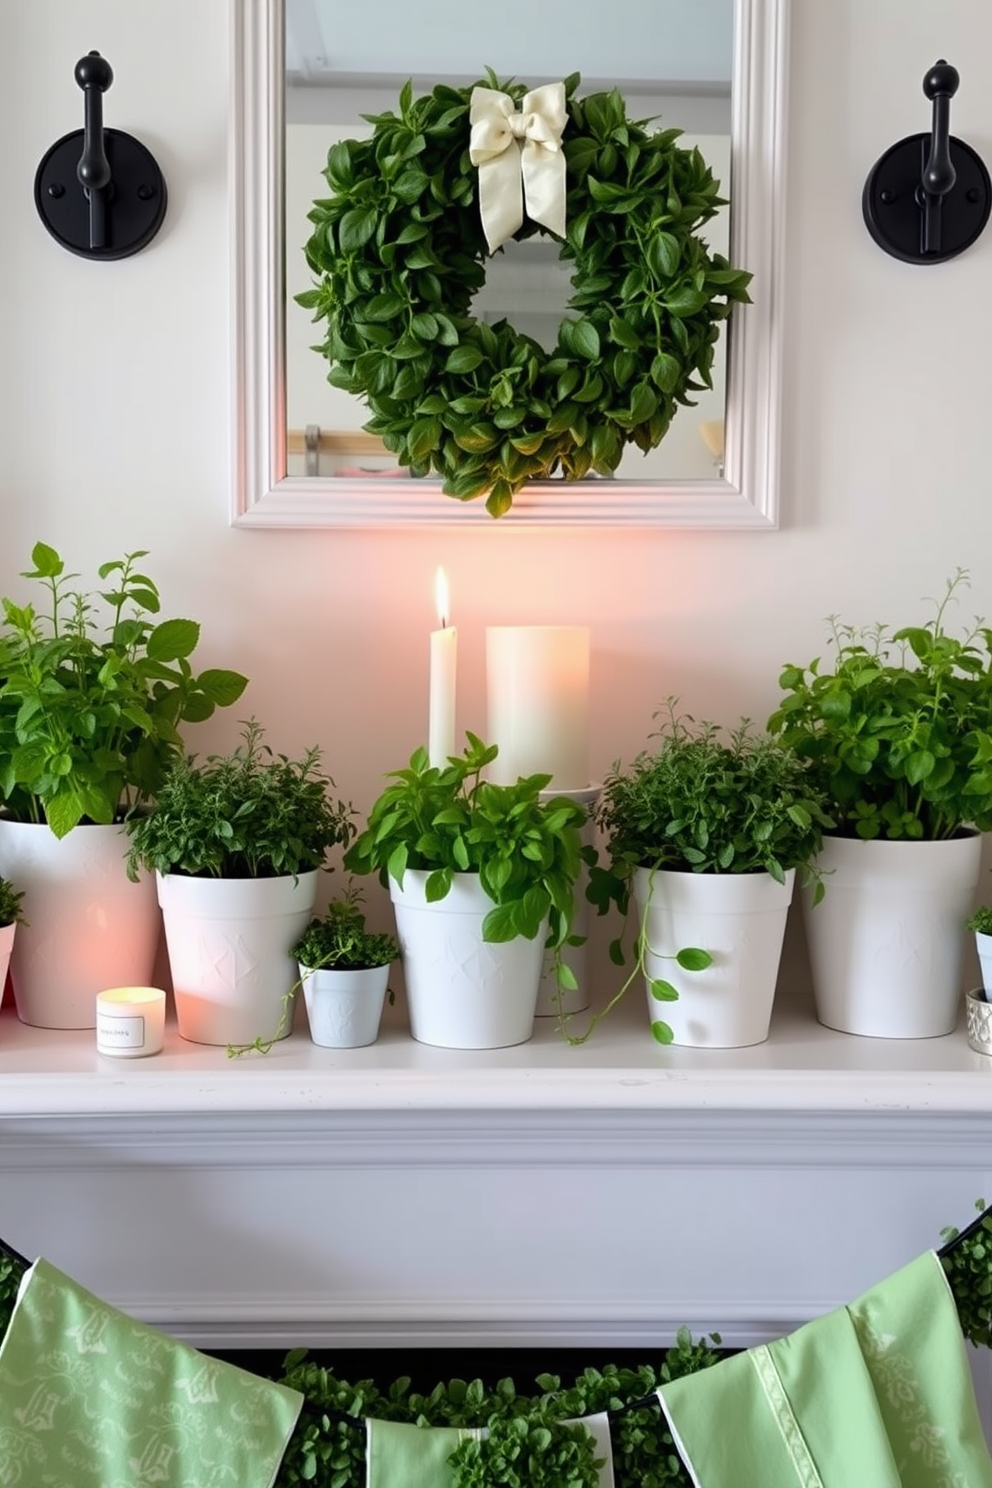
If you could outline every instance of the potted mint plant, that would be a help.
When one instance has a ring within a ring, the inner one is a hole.
[[[297,960],[312,1041],[319,1046],[338,1048],[362,1047],[376,1041],[391,965],[399,956],[399,946],[393,934],[369,930],[360,906],[358,891],[352,888],[340,899],[332,901],[321,918],[313,918],[291,952]]]
[[[992,829],[992,631],[978,621],[956,635],[948,628],[949,612],[967,583],[967,572],[958,569],[924,625],[854,627],[831,621],[832,658],[785,666],[779,681],[785,695],[768,724],[781,743],[810,765],[828,796],[835,821],[818,860],[831,888],[822,905],[806,919],[818,1018],[830,1027],[865,1036],[921,1038],[947,1034],[955,1028],[961,1004],[962,928],[973,902],[980,870],[980,833]]]
[[[37,587],[37,601],[3,598],[0,625],[0,872],[19,883],[31,929],[17,939],[11,966],[15,997],[21,1020],[46,1027],[94,1027],[96,991],[111,986],[148,983],[161,927],[152,882],[130,883],[125,872],[122,822],[151,804],[171,762],[182,753],[181,726],[206,719],[241,696],[247,680],[234,671],[210,669],[195,674],[190,659],[199,641],[200,625],[189,619],[159,619],[160,599],[156,583],[141,569],[142,550],[99,566],[97,590],[81,589],[55,549],[39,541],[32,550],[32,567],[21,576]]]
[[[320,750],[315,745],[296,760],[272,752],[256,720],[244,722],[241,742],[227,755],[181,757],[173,763],[160,786],[153,810],[127,820],[129,871],[136,877],[142,869],[155,873],[174,988],[180,1036],[193,1042],[250,1047],[285,1037],[292,1027],[291,1003],[296,981],[292,947],[312,917],[319,871],[332,847],[347,844],[353,834],[350,806],[332,797],[333,780],[320,770]]]
[[[575,980],[559,954],[571,934],[575,905],[575,886],[582,861],[581,831],[586,819],[586,809],[565,797],[541,797],[551,777],[537,774],[502,786],[484,779],[484,773],[499,751],[468,732],[465,751],[441,768],[430,765],[426,749],[417,749],[406,768],[394,772],[369,813],[366,827],[344,855],[345,867],[357,874],[377,874],[393,899],[413,1037],[421,1042],[456,1048],[499,1047],[522,1043],[531,1037],[546,946],[553,951],[564,986]]]
[[[614,904],[626,918],[635,904],[639,917],[634,971],[592,1026],[621,998],[639,971],[645,980],[652,1033],[659,1042],[706,1047],[737,1047],[761,1042],[767,1037],[787,916],[796,874],[823,893],[815,862],[824,829],[832,825],[823,794],[806,763],[765,735],[754,732],[746,718],[730,730],[677,713],[675,699],[668,700],[651,745],[626,766],[616,765],[606,778],[596,818],[606,837],[607,866],[593,867],[588,894],[602,914]],[[623,962],[622,937],[610,947],[614,961]],[[659,1003],[667,1004],[665,1019],[659,1017]]]

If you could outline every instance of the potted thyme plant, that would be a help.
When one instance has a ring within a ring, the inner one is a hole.
[[[393,934],[368,930],[359,902],[360,894],[352,887],[342,898],[331,902],[322,918],[314,918],[292,949],[296,958],[313,1042],[324,1047],[341,1048],[361,1047],[376,1041],[391,965],[399,956],[399,946]]]
[[[965,570],[955,572],[925,625],[860,628],[831,621],[832,660],[785,666],[779,680],[784,696],[768,725],[780,742],[810,764],[828,795],[835,825],[826,837],[819,862],[831,885],[823,906],[806,917],[818,1017],[829,1026],[851,1033],[880,1037],[930,1037],[952,1032],[961,1006],[962,927],[972,906],[980,870],[980,833],[992,829],[992,631],[979,620],[956,636],[948,628],[949,611],[968,581]]]
[[[822,793],[805,762],[766,736],[754,732],[747,718],[730,730],[677,713],[675,699],[668,699],[652,744],[627,766],[615,765],[605,781],[596,819],[607,838],[608,865],[592,868],[588,895],[601,913],[616,904],[626,919],[634,902],[639,915],[634,971],[580,1041],[625,993],[639,971],[645,979],[652,1032],[657,1041],[704,1047],[736,1047],[761,1042],[767,1037],[787,915],[797,871],[818,896],[823,888],[814,864],[824,829],[832,825]],[[622,935],[610,946],[613,961],[623,963]],[[665,1019],[658,1018],[658,1002],[672,1004]]]
[[[413,1037],[420,1042],[458,1048],[500,1047],[524,1042],[531,1037],[546,946],[552,950],[563,985],[574,985],[574,976],[559,954],[571,934],[575,905],[575,885],[582,862],[581,830],[587,819],[586,809],[565,797],[541,798],[551,777],[537,774],[503,786],[484,779],[484,772],[497,756],[497,749],[468,732],[465,751],[440,768],[430,765],[426,749],[418,748],[405,769],[395,771],[371,809],[366,826],[345,854],[345,867],[357,874],[377,874],[393,899]]]
[[[122,821],[150,805],[171,763],[183,752],[180,726],[208,719],[217,707],[232,705],[247,684],[240,673],[213,668],[195,674],[189,661],[199,641],[200,625],[189,619],[161,619],[158,587],[140,566],[146,552],[134,551],[97,568],[98,591],[80,588],[57,550],[39,541],[32,550],[32,567],[21,575],[38,589],[38,602],[3,599],[0,626],[0,871],[20,885],[31,929],[17,939],[11,976],[21,1020],[44,1027],[93,1027],[96,991],[102,987],[146,983],[151,977],[161,924],[152,882],[132,883],[125,874]],[[44,956],[31,953],[34,945],[44,945]]]
[[[312,916],[319,872],[331,847],[347,844],[353,834],[351,807],[331,796],[334,781],[320,770],[320,749],[312,746],[297,760],[271,751],[256,720],[244,722],[241,743],[226,755],[179,758],[160,785],[154,810],[127,820],[129,871],[154,870],[162,912],[181,1037],[200,1043],[242,1046],[270,1043],[289,1034],[296,981],[292,948]]]

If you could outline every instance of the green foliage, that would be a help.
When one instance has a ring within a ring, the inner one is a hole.
[[[663,1383],[716,1363],[719,1337],[696,1342],[684,1328],[659,1362],[634,1368],[587,1368],[570,1385],[549,1374],[537,1376],[537,1391],[519,1393],[511,1379],[502,1379],[489,1391],[480,1380],[440,1382],[426,1395],[411,1390],[409,1380],[401,1377],[383,1391],[368,1379],[351,1385],[307,1358],[305,1349],[289,1354],[281,1382],[305,1395],[305,1404],[278,1476],[275,1488],[292,1488],[303,1483],[358,1488],[365,1482],[365,1437],[360,1425],[366,1417],[436,1426],[487,1427],[489,1443],[461,1444],[450,1459],[456,1488],[591,1488],[596,1483],[594,1441],[582,1428],[567,1424],[582,1416],[610,1410],[616,1488],[689,1488],[689,1481],[661,1412],[649,1396]]]
[[[358,874],[376,873],[385,887],[391,878],[401,887],[406,869],[428,870],[426,893],[429,903],[445,898],[456,872],[476,873],[494,906],[483,921],[484,940],[498,943],[522,936],[533,940],[549,917],[548,945],[558,951],[568,938],[574,913],[574,887],[582,861],[581,829],[587,817],[583,808],[563,796],[542,800],[540,794],[550,783],[550,775],[532,775],[509,786],[484,781],[482,773],[499,751],[470,732],[463,756],[450,758],[444,769],[430,766],[426,750],[418,748],[406,769],[395,771],[369,813],[367,826],[344,856],[345,867]],[[559,958],[559,982],[573,976]]]
[[[992,908],[982,905],[969,918],[966,923],[966,929],[984,935],[992,935]]]
[[[21,906],[23,892],[17,891],[9,881],[0,877],[0,927],[5,927],[13,924],[26,925]]]
[[[787,665],[779,680],[786,695],[767,725],[785,746],[810,763],[831,800],[839,831],[848,837],[933,840],[952,837],[969,823],[984,832],[992,828],[992,631],[979,622],[960,639],[944,630],[948,607],[968,580],[966,571],[957,569],[928,624],[891,631],[881,625],[861,630],[832,621],[833,667],[825,670],[818,657],[806,667]]]
[[[974,1346],[992,1347],[992,1214],[982,1213],[980,1220],[973,1223],[955,1246],[942,1256],[942,1262],[958,1311],[964,1335]],[[941,1231],[943,1240],[950,1242],[960,1234],[954,1227]],[[980,1212],[985,1210],[985,1199],[979,1197],[974,1206]]]
[[[183,750],[178,724],[208,719],[216,707],[234,703],[244,690],[246,678],[232,671],[209,669],[195,676],[188,661],[199,640],[200,625],[184,618],[153,622],[161,604],[155,583],[135,566],[147,553],[138,550],[98,568],[99,578],[112,586],[96,595],[75,590],[60,554],[40,541],[32,551],[33,568],[21,576],[39,583],[47,593],[45,612],[4,597],[0,644],[0,795],[7,813],[18,821],[47,822],[59,838],[83,820],[105,824],[120,820],[155,797],[168,768]]]
[[[699,231],[726,202],[698,149],[678,147],[679,129],[649,132],[646,122],[629,121],[618,90],[577,98],[578,74],[566,86],[567,229],[559,257],[573,266],[569,307],[551,354],[504,320],[488,326],[471,315],[472,298],[485,282],[486,244],[478,206],[476,173],[468,158],[471,89],[439,84],[416,100],[407,84],[398,111],[371,116],[372,138],[339,142],[329,150],[325,176],[332,195],[316,201],[309,215],[313,230],[305,249],[316,287],[296,297],[327,329],[319,351],[330,363],[329,382],[364,399],[372,415],[367,425],[414,475],[441,474],[445,493],[464,501],[486,494],[490,515],[503,516],[524,483],[560,472],[568,481],[615,470],[628,443],[649,451],[662,440],[678,407],[712,384],[713,349],[734,302],[746,302],[750,275],[709,250]],[[491,71],[481,83],[522,99],[526,84],[501,82]],[[515,236],[524,240],[540,230],[528,220]]]
[[[322,920],[315,917],[291,951],[301,965],[309,969],[330,968],[353,970],[368,969],[389,965],[399,956],[399,946],[392,934],[372,932],[366,928],[364,915],[358,904],[358,894],[353,890],[329,905]]]
[[[295,875],[321,867],[331,846],[348,843],[353,835],[352,807],[329,796],[334,781],[319,770],[320,749],[312,746],[299,761],[274,752],[262,742],[263,730],[254,719],[243,723],[242,743],[226,756],[208,756],[202,764],[193,756],[178,758],[171,767],[158,792],[156,807],[147,814],[130,818],[125,826],[131,840],[127,863],[132,877],[141,869],[205,877],[252,878]]]
[[[5,1335],[17,1298],[17,1294],[24,1271],[23,1265],[0,1247],[0,1342]]]

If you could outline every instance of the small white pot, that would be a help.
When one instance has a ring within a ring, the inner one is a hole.
[[[647,936],[646,980],[662,979],[672,984],[680,994],[676,1002],[663,1002],[654,998],[646,985],[649,1021],[665,1021],[673,1030],[675,1045],[712,1048],[743,1047],[763,1042],[768,1035],[788,911],[793,891],[795,872],[789,869],[781,885],[769,873],[714,874],[640,868],[635,873],[634,890]],[[706,950],[714,960],[704,971],[683,971],[673,958],[679,950],[690,947]]]
[[[975,932],[975,943],[981,970],[981,975],[983,987],[987,995],[992,995],[992,935]]]
[[[298,982],[297,964],[290,952],[312,916],[317,887],[317,871],[298,875],[251,879],[200,878],[181,875],[157,875],[158,897],[162,909],[180,1036],[192,1042],[214,1045],[241,1045],[288,1036],[293,1026],[293,1001],[284,1001]]]
[[[24,892],[22,909],[26,922],[16,939],[11,958],[11,976],[18,1015],[27,1024],[50,1029],[95,1028],[96,992],[111,987],[151,983],[161,927],[153,880],[149,875],[132,884],[126,873],[127,838],[118,825],[79,824],[60,840],[47,825],[0,820],[0,874]]]
[[[412,1036],[419,1042],[450,1048],[499,1048],[523,1043],[532,1036],[539,982],[542,972],[547,924],[532,941],[522,937],[503,943],[485,943],[482,936],[483,920],[493,905],[476,874],[455,873],[450,893],[440,901],[428,904],[424,892],[428,871],[407,869],[402,888],[390,879],[390,887],[403,963]]]
[[[590,999],[587,971],[587,947],[584,943],[578,946],[564,945],[561,954],[562,961],[572,971],[577,983],[576,988],[559,992],[553,953],[549,952],[545,955],[536,1011],[538,1017],[579,1012],[588,1008]],[[543,802],[560,795],[586,808],[587,820],[581,831],[583,845],[592,845],[595,833],[593,814],[603,786],[595,785],[582,790],[556,790],[552,787],[540,793]],[[572,927],[572,934],[586,938],[591,910],[584,893],[588,882],[588,869],[583,865],[575,889],[575,912]]]
[[[316,1045],[332,1048],[354,1048],[369,1045],[376,1041],[390,972],[390,965],[359,969],[342,969],[330,967],[312,969],[299,964],[299,970],[312,1040]]]
[[[2,1004],[11,953],[17,927],[16,923],[0,927],[0,1008]]]
[[[962,1003],[962,961],[966,942],[961,930],[972,908],[980,871],[981,838],[973,834],[941,841],[896,841],[826,837],[818,862],[824,874],[825,896],[814,908],[805,895],[804,914],[818,1021],[846,1033],[882,1038],[929,1038],[954,1031]]]

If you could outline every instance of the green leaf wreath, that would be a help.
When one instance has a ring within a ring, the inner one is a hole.
[[[469,160],[471,87],[438,86],[415,100],[409,81],[400,92],[399,112],[365,116],[374,127],[370,140],[337,142],[329,151],[325,176],[334,196],[316,202],[308,216],[314,228],[304,251],[318,284],[296,298],[327,324],[326,340],[316,349],[328,359],[330,384],[362,397],[373,414],[365,426],[415,475],[441,474],[445,494],[466,501],[484,495],[491,516],[501,517],[525,482],[560,474],[567,480],[614,472],[629,442],[648,452],[662,440],[679,405],[712,384],[711,369],[720,326],[736,302],[747,302],[750,275],[711,251],[697,232],[726,202],[700,151],[677,146],[678,128],[649,132],[646,121],[630,121],[619,90],[576,98],[579,74],[566,78],[567,228],[559,256],[574,265],[568,309],[552,353],[504,320],[489,326],[471,314],[472,295],[485,283],[487,248],[478,206],[476,172]],[[527,85],[501,82],[490,72],[482,83],[521,99]],[[515,237],[525,239],[541,230],[528,219]]]

